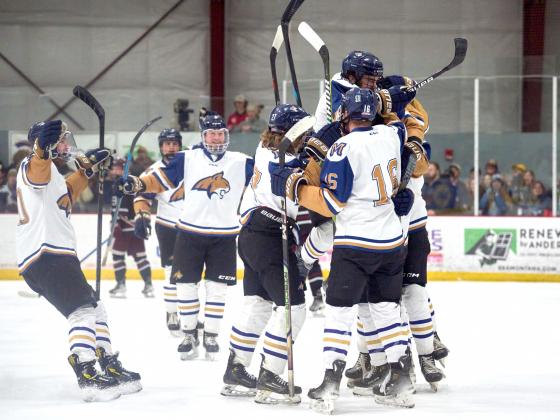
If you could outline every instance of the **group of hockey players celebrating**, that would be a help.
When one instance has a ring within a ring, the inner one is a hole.
[[[439,365],[449,353],[437,335],[434,314],[426,288],[427,259],[430,249],[426,227],[427,213],[421,190],[431,151],[425,139],[429,115],[409,88],[414,81],[402,76],[384,76],[382,62],[370,52],[353,51],[342,61],[342,71],[331,78],[332,104],[322,95],[314,117],[297,105],[281,104],[274,108],[253,157],[228,150],[229,134],[223,117],[210,110],[200,117],[201,143],[183,151],[181,134],[172,128],[161,131],[158,140],[162,158],[139,176],[118,177],[116,192],[133,198],[134,210],[130,228],[138,238],[147,239],[151,232],[151,201],[158,203],[155,225],[165,276],[164,295],[167,329],[183,338],[177,349],[182,361],[197,358],[201,340],[208,360],[220,353],[217,339],[224,314],[228,287],[236,283],[237,253],[244,263],[242,310],[234,316],[221,395],[249,397],[262,404],[299,404],[302,390],[282,378],[289,355],[306,318],[304,281],[309,278],[314,298],[312,310],[324,309],[323,352],[324,376],[322,382],[307,392],[313,409],[332,413],[344,372],[355,395],[374,397],[379,404],[414,407],[414,366],[411,349],[414,340],[422,375],[435,391],[444,374]],[[83,275],[76,255],[74,231],[68,218],[73,200],[93,176],[110,165],[110,149],[99,149],[76,154],[71,134],[59,120],[33,124],[28,136],[35,146],[33,154],[22,162],[18,175],[18,264],[28,285],[55,306],[70,322],[70,363],[88,400],[107,399],[141,389],[140,375],[123,368],[111,346],[106,311]],[[318,259],[333,247],[329,278],[324,282],[325,304],[322,300],[323,281]],[[357,326],[358,359],[354,366],[345,370],[353,327]],[[65,180],[57,171],[56,160],[73,159],[78,170]],[[283,157],[278,147],[295,124],[303,127]],[[247,371],[262,335],[262,360],[257,377]],[[288,258],[283,260],[283,218],[287,221]],[[205,289],[203,324],[199,320],[201,279]],[[288,270],[289,296],[285,296],[284,269]],[[291,325],[287,325],[285,308],[289,298]],[[101,371],[94,367],[98,359]]]

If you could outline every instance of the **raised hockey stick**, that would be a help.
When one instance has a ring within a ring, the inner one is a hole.
[[[270,62],[272,77],[272,82],[276,105],[280,104],[280,98],[278,84],[276,68],[276,60],[277,54],[283,42],[282,28],[278,25],[277,29],[270,52]]]
[[[327,114],[327,119],[330,124],[333,118],[332,106],[331,87],[330,65],[329,58],[329,51],[325,43],[311,27],[310,25],[305,22],[301,22],[298,27],[298,30],[304,39],[306,39],[319,54],[323,63],[324,75],[324,84],[326,96],[327,108],[329,111]]]
[[[288,214],[286,193],[282,198],[282,251],[284,290],[287,349],[288,380],[289,392],[290,397],[294,397],[293,349],[290,291],[289,268],[288,238],[287,234],[288,226]],[[311,116],[307,116],[293,125],[291,129],[286,134],[279,147],[279,161],[280,167],[285,167],[285,156],[290,144],[307,131],[311,129],[315,122],[315,118]]]
[[[302,107],[302,102],[298,84],[289,38],[289,24],[292,18],[301,5],[303,4],[304,0],[291,0],[284,12],[281,19],[281,27],[289,66],[290,70],[294,94],[298,106]]]
[[[447,66],[423,80],[407,89],[408,91],[412,92],[424,87],[426,85],[442,74],[450,70],[459,65],[464,61],[468,47],[468,43],[467,39],[463,38],[455,38],[454,40],[455,48],[453,60]]]
[[[134,137],[126,157],[126,161],[123,169],[123,173],[122,178],[126,179],[129,173],[129,168],[132,161],[133,155],[134,150],[137,143],[143,133],[155,122],[161,119],[163,117],[159,116],[145,123],[144,125],[137,133]],[[102,265],[106,265],[107,260],[109,252],[111,251],[113,246],[114,232],[115,227],[118,220],[118,213],[122,202],[123,196],[116,198],[116,205],[114,209],[113,209],[111,222],[108,244],[103,258]]]
[[[100,296],[101,264],[102,230],[103,202],[103,185],[106,171],[101,167],[98,174],[98,195],[97,218],[97,235],[96,258],[96,296],[98,300]],[[99,148],[104,148],[105,111],[94,96],[85,88],[81,86],[76,86],[73,90],[73,95],[82,101],[93,110],[97,117],[99,122]]]

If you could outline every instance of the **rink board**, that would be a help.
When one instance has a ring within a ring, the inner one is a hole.
[[[429,280],[516,281],[537,281],[560,282],[560,229],[557,218],[509,217],[498,218],[488,217],[430,217],[427,226],[432,251],[428,259]],[[18,278],[15,245],[15,229],[18,220],[17,215],[0,215],[0,231],[5,232],[4,239],[0,244],[0,280]],[[91,227],[96,226],[96,215],[90,214],[71,215],[77,236],[78,257],[82,258],[96,248],[96,231]],[[163,271],[160,267],[159,252],[156,235],[152,235],[146,243],[147,256],[152,265],[153,279],[163,279]],[[95,279],[95,252],[82,265],[87,278]],[[127,279],[137,279],[141,278],[130,256],[127,261]],[[330,264],[331,252],[329,251],[320,260],[323,271],[327,276]],[[102,272],[102,279],[114,279],[110,260]],[[238,258],[238,279],[243,278],[243,262]],[[104,238],[109,229],[109,215],[104,216]]]

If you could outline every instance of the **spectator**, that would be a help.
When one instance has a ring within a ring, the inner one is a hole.
[[[452,202],[452,194],[450,188],[450,184],[440,176],[440,166],[435,162],[431,162],[425,175],[424,174],[425,183],[422,189],[422,196],[426,202],[426,206],[429,215],[433,215],[446,209],[450,208],[450,202]]]
[[[8,172],[6,184],[0,188],[0,203],[2,206],[2,212],[14,213],[18,211],[17,206],[17,194],[16,189],[17,173],[17,169],[10,169]]]
[[[485,174],[492,176],[501,174],[500,173],[498,167],[497,161],[495,159],[491,159],[486,162],[485,169]]]
[[[519,163],[512,165],[512,171],[513,171],[510,183],[510,192],[514,205],[518,206],[520,201],[522,201],[523,189],[523,176],[527,171],[527,167],[522,163]]]
[[[247,119],[232,128],[231,132],[252,133],[260,133],[267,128],[267,123],[260,119],[260,112],[263,107],[252,103],[249,103],[246,108],[247,112]]]
[[[552,197],[550,192],[546,191],[546,189],[543,182],[539,181],[534,181],[532,189],[532,202],[529,208],[530,214],[534,216],[552,216]]]
[[[451,199],[449,203],[453,205],[448,209],[459,212],[463,212],[469,209],[469,193],[468,189],[466,185],[460,178],[461,172],[461,168],[459,164],[454,163],[450,164],[447,172],[448,174],[448,180],[451,192]]]
[[[522,181],[522,185],[517,189],[515,197],[516,201],[515,202],[517,209],[517,215],[532,215],[531,209],[533,202],[533,186],[535,182],[535,176],[533,170],[528,170],[523,174]]]
[[[239,124],[247,119],[247,101],[244,95],[239,95],[235,96],[234,103],[234,107],[235,109],[233,113],[228,117],[227,122],[227,128],[231,131],[233,127]]]
[[[129,171],[131,175],[138,176],[153,164],[154,162],[149,156],[146,148],[142,146],[138,146],[136,154],[136,159],[133,161]]]
[[[502,216],[510,213],[513,206],[513,204],[505,183],[500,175],[496,174],[492,178],[490,186],[485,192],[480,201],[480,206],[481,214],[492,216]]]

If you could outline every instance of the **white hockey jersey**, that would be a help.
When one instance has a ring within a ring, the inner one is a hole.
[[[254,169],[249,185],[243,198],[240,210],[241,220],[242,225],[246,224],[254,210],[260,207],[267,207],[279,213],[283,212],[282,205],[282,198],[273,194],[271,190],[271,177],[270,172],[273,167],[279,165],[279,152],[263,147],[260,142],[255,154]],[[298,212],[298,205],[287,198],[287,208],[289,217],[295,220]],[[286,165],[289,166],[294,163],[295,157],[286,153]]]
[[[242,195],[253,171],[253,160],[246,155],[238,152],[227,151],[218,159],[201,148],[179,152],[166,168],[156,168],[152,173],[161,185],[167,190],[176,190],[176,194],[180,194],[179,187],[182,182],[184,199],[177,227],[189,233],[208,236],[236,236],[240,230],[239,220],[237,212]]]
[[[70,218],[72,207],[72,200],[65,179],[58,171],[54,163],[50,162],[50,180],[40,184],[34,183],[29,179],[28,175],[31,159],[38,159],[32,155],[24,159],[20,165],[17,176],[17,194],[19,221],[16,230],[16,250],[19,272],[22,273],[28,268],[42,255],[46,253],[53,254],[63,254],[76,255],[76,237]]]
[[[342,77],[340,73],[336,73],[331,79],[332,114],[336,113],[341,105],[342,97],[347,91],[356,86]],[[328,124],[328,115],[331,111],[328,107],[326,97],[326,91],[320,97],[315,113],[316,120],[313,129],[316,133],[324,126]]]

